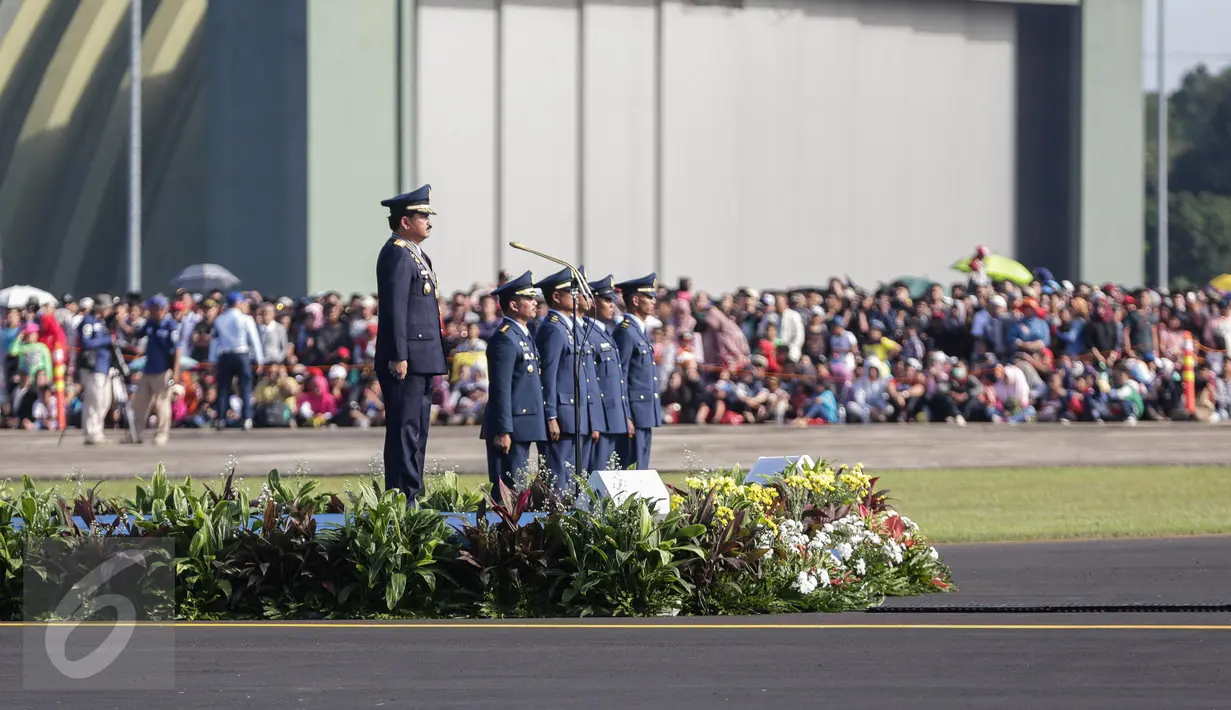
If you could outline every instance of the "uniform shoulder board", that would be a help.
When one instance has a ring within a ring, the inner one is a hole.
[[[621,323],[621,327],[624,328],[629,328],[631,322],[628,320],[623,320]]]
[[[409,249],[409,243],[405,240],[399,238],[394,240],[395,247],[396,246]]]
[[[510,327],[508,324],[506,324],[500,328],[498,332],[504,333],[508,331]]]
[[[551,317],[551,321],[552,323],[556,323],[560,322],[559,318],[557,315],[553,314]]]

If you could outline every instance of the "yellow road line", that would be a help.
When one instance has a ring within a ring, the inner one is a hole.
[[[1076,624],[1070,625],[1052,624],[811,624],[657,623],[505,623],[486,621],[462,622],[246,622],[130,622],[124,625],[139,627],[187,629],[225,629],[229,628],[252,629],[370,629],[375,630],[408,629],[424,630],[439,629],[525,630],[531,629],[572,630],[851,630],[877,629],[898,630],[1156,630],[1177,631],[1186,630],[1231,631],[1231,624],[1214,625],[1152,624]],[[91,626],[110,627],[116,625],[109,622],[1,622],[0,628],[68,626]]]

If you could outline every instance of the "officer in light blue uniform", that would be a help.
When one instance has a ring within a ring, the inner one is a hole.
[[[575,470],[575,455],[579,455],[581,468],[588,466],[590,444],[589,389],[583,372],[578,384],[579,394],[574,392],[574,360],[581,352],[581,334],[571,318],[573,301],[570,291],[573,282],[570,270],[566,268],[542,280],[538,284],[551,308],[546,319],[537,329],[535,340],[542,363],[543,398],[548,432],[548,468],[554,476],[554,487],[563,492],[571,489],[573,475],[584,475]],[[581,452],[576,451],[574,433],[580,433]],[[579,423],[574,421],[579,411]]]
[[[489,340],[486,352],[489,383],[488,399],[479,436],[485,441],[489,478],[498,496],[498,481],[508,488],[515,488],[514,475],[528,465],[531,443],[535,444],[542,455],[547,435],[542,386],[538,354],[526,324],[536,309],[536,294],[531,273],[527,271],[523,275],[504,284],[492,292],[505,315],[503,322]]]
[[[653,313],[657,294],[657,275],[652,273],[644,277],[616,284],[624,299],[626,314],[614,333],[627,390],[630,411],[635,431],[633,436],[624,440],[621,450],[617,449],[622,467],[642,470],[650,468],[652,430],[662,425],[660,391],[652,344],[645,331],[645,319]]]
[[[615,318],[617,294],[614,289],[612,275],[589,283],[596,300],[597,318],[588,319],[587,335],[595,368],[594,389],[599,392],[599,406],[596,414],[592,414],[592,426],[598,436],[592,445],[589,470],[594,471],[610,470],[610,461],[617,448],[635,434],[628,403],[628,391],[616,341],[607,326]],[[619,468],[626,468],[622,460],[618,464]]]

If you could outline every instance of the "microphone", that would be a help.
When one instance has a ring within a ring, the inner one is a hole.
[[[578,283],[578,290],[588,299],[593,303],[594,299],[593,293],[586,281],[575,266],[564,260],[536,250],[520,242],[514,241],[510,241],[509,246],[516,249],[530,253],[562,266],[569,269],[573,279]]]

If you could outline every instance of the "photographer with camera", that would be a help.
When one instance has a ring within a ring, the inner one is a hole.
[[[112,368],[113,346],[113,335],[107,324],[111,314],[111,297],[101,295],[95,301],[92,311],[82,319],[79,332],[80,353],[77,370],[82,387],[82,425],[87,446],[108,443],[103,433],[106,417],[111,407],[113,392],[110,373]]]

